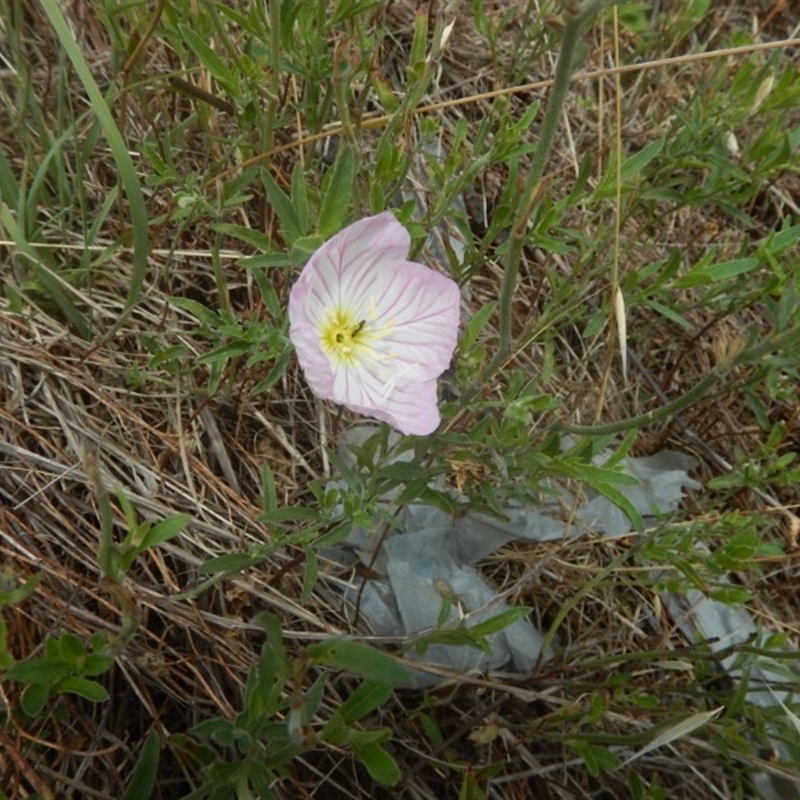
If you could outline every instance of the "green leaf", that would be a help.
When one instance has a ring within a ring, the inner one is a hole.
[[[291,200],[277,184],[269,172],[263,171],[262,177],[268,201],[276,212],[281,224],[281,229],[288,244],[292,244],[303,235],[300,221]]]
[[[518,620],[526,618],[530,613],[532,609],[525,607],[514,607],[506,610],[494,616],[471,627],[471,632],[477,636],[485,637],[501,631],[517,622]]]
[[[58,683],[57,691],[70,693],[78,695],[92,702],[103,702],[107,700],[109,696],[108,692],[105,687],[95,681],[79,676],[71,676]]]
[[[385,703],[391,696],[393,691],[390,685],[382,681],[370,680],[363,682],[345,701],[336,712],[335,716],[339,717],[346,727],[351,725]]]
[[[470,768],[466,772],[459,793],[458,800],[486,800],[487,796],[483,789],[479,783],[476,775],[474,769]]]
[[[142,747],[141,752],[128,780],[127,787],[123,796],[123,800],[150,800],[155,785],[161,750],[161,745],[159,737],[155,731],[150,731]]]
[[[690,322],[668,306],[650,298],[645,298],[641,301],[643,305],[651,308],[657,313],[669,320],[675,323],[686,330],[690,330],[692,326]]]
[[[800,237],[800,225],[789,225],[789,218],[787,218],[783,228],[778,231],[774,231],[768,236],[766,241],[759,249],[759,250],[768,248],[772,255],[777,255],[788,249],[796,246]]]
[[[362,730],[360,729],[352,728],[347,731],[346,739],[346,743],[352,746],[356,750],[365,745],[382,744],[391,740],[392,732],[387,728]]]
[[[292,243],[293,253],[293,258],[295,254],[303,257],[298,259],[298,263],[302,263],[324,243],[325,237],[319,234],[314,234],[295,239]]]
[[[309,226],[310,211],[307,186],[304,172],[302,166],[302,161],[298,160],[293,170],[291,184],[291,199],[297,215],[301,235],[307,235]]]
[[[188,348],[184,345],[180,344],[164,348],[159,348],[150,359],[149,366],[154,370],[163,366],[166,370],[174,373],[183,364],[188,363],[189,355]]]
[[[275,319],[280,320],[284,319],[284,305],[277,292],[274,284],[275,278],[274,270],[252,269],[252,274],[260,292],[262,301],[269,314]],[[287,259],[286,254],[280,253],[281,258]],[[279,254],[273,253],[268,255],[274,256]],[[244,266],[244,262],[239,262]]]
[[[408,672],[395,661],[393,657],[362,643],[339,639],[330,639],[321,643],[309,646],[306,651],[318,663],[344,670],[371,680],[396,685],[408,679]]]
[[[264,268],[292,266],[293,262],[289,254],[282,251],[274,251],[258,255],[244,257],[239,260],[239,265],[244,268],[256,270]]]
[[[79,637],[69,633],[64,633],[60,638],[58,642],[60,656],[64,662],[75,665],[81,663],[86,654],[85,646]]]
[[[235,87],[231,72],[214,50],[208,45],[204,39],[191,28],[183,24],[179,24],[178,27],[183,38],[198,58],[202,65],[221,83],[229,90]]]
[[[730,606],[743,606],[752,601],[754,596],[746,589],[732,585],[721,585],[709,591],[708,596],[712,601]]]
[[[551,462],[554,469],[569,477],[585,482],[594,487],[596,483],[607,485],[640,486],[641,482],[638,478],[615,469],[584,462],[579,463],[564,460]]]
[[[301,721],[303,725],[310,725],[321,703],[327,683],[327,678],[324,673],[319,675],[312,686],[306,693],[303,702],[301,713]]]
[[[367,744],[357,748],[354,748],[356,755],[374,780],[383,785],[390,786],[396,785],[400,778],[400,770],[395,760],[380,744]]]
[[[418,720],[425,734],[437,748],[445,742],[445,735],[432,717],[425,713],[418,714]]]
[[[330,174],[330,178],[320,212],[317,228],[320,235],[327,239],[341,230],[349,207],[353,188],[355,165],[355,158],[354,151],[349,145],[345,145],[340,152]]]
[[[481,306],[468,322],[465,327],[464,334],[461,336],[459,344],[459,351],[463,353],[468,351],[494,312],[497,306],[497,302],[492,302],[485,305]]]
[[[660,726],[655,736],[643,747],[627,759],[621,766],[625,766],[656,749],[672,743],[690,735],[697,729],[706,725],[715,719],[725,710],[725,706],[721,706],[707,711],[700,711],[680,720],[676,723],[665,726]],[[591,746],[594,751],[593,755],[596,759],[599,767],[603,769],[615,769],[619,764],[619,759],[612,753],[601,747]]]
[[[122,487],[117,485],[114,490],[116,497],[122,508],[125,519],[126,526],[129,532],[129,536],[125,539],[134,541],[139,537],[140,526],[136,509],[134,505],[125,493]],[[141,525],[149,525],[146,522]]]
[[[31,684],[52,684],[69,675],[72,670],[72,666],[64,662],[61,658],[53,657],[45,657],[34,659],[29,659],[16,662],[6,673],[5,677],[19,682]]]
[[[50,693],[50,687],[45,683],[36,683],[26,687],[21,696],[21,705],[26,714],[34,718],[39,715],[48,701]]]
[[[266,461],[262,464],[261,474],[262,496],[262,508],[265,514],[275,511],[278,507],[278,499],[275,480],[271,469]]]
[[[344,520],[317,538],[314,542],[315,548],[320,549],[327,547],[331,547],[343,541],[349,536],[352,529],[352,523],[348,520]]]
[[[217,557],[206,562],[199,567],[199,571],[203,574],[210,574],[220,572],[235,572],[249,568],[259,563],[265,558],[264,554],[260,552],[254,553],[232,553]]]
[[[757,268],[761,261],[756,258],[742,258],[710,265],[694,269],[674,282],[675,287],[690,287],[702,284],[711,283],[728,280],[739,275],[745,274]]]
[[[227,746],[233,743],[236,737],[236,732],[235,723],[229,720],[221,718],[211,718],[203,721],[192,727],[188,732],[193,736],[209,739],[224,746]]]
[[[567,199],[567,204],[572,205],[583,202],[586,195],[586,187],[592,175],[593,162],[591,150],[586,150],[582,158],[578,173]]]
[[[430,476],[425,474],[424,468],[421,464],[413,462],[398,461],[384,466],[380,469],[380,477],[390,479],[394,482],[406,482],[422,478],[426,483],[430,483]]]
[[[212,229],[243,242],[261,251],[268,251],[271,246],[271,238],[265,233],[255,229],[239,225],[228,223],[213,223]]]
[[[233,341],[214,348],[207,353],[199,357],[196,362],[198,364],[218,364],[222,363],[228,359],[244,355],[251,351],[252,345],[246,341]]]
[[[491,650],[490,646],[483,637],[475,635],[470,628],[463,624],[458,627],[450,630],[445,629],[432,631],[419,637],[414,643],[414,651],[422,655],[426,652],[429,647],[435,644],[440,644],[450,646],[468,646],[482,651],[488,654]]]
[[[0,200],[4,200],[10,208],[18,208],[19,202],[19,187],[10,162],[7,158],[3,148],[0,148]]]
[[[143,539],[142,548],[148,548],[156,546],[173,538],[181,533],[190,520],[189,515],[183,514],[179,514],[166,518],[152,528]]]
[[[248,781],[253,791],[246,796],[258,798],[258,800],[278,800],[273,788],[276,783],[273,767],[283,763],[288,763],[300,753],[287,753],[286,757],[281,759],[282,754],[270,752],[265,763],[256,758],[249,758],[247,768]]]
[[[250,392],[253,397],[266,392],[274,386],[284,375],[288,366],[290,358],[290,353],[286,352],[279,356],[275,363],[265,378],[258,383]]]
[[[85,677],[97,676],[105,673],[110,670],[114,662],[113,657],[102,653],[90,653],[85,659],[80,669],[81,674]]]
[[[623,161],[621,171],[621,179],[624,184],[633,176],[639,173],[662,152],[666,141],[662,139],[650,143],[641,150]]]
[[[608,748],[580,740],[571,742],[572,746],[584,760],[588,771],[592,776],[596,776],[603,770],[612,770],[620,766],[620,759]]]
[[[328,450],[328,456],[341,477],[350,489],[356,488],[362,486],[362,481],[358,473],[341,454],[333,450]]]
[[[624,494],[615,487],[601,482],[590,482],[590,485],[598,492],[609,500],[626,514],[634,530],[640,532],[644,531],[645,527],[644,521],[641,515]]]
[[[182,297],[171,297],[168,302],[177,307],[188,312],[200,322],[211,328],[216,327],[219,321],[217,315],[212,311],[193,299]]]
[[[327,23],[329,28],[347,19],[360,14],[363,14],[371,8],[384,2],[384,0],[336,0],[333,12]]]
[[[128,199],[133,235],[132,277],[123,313],[113,327],[119,326],[129,310],[138,301],[146,275],[150,255],[148,217],[147,210],[137,172],[127,146],[117,126],[107,103],[100,90],[63,14],[61,3],[42,2],[40,6],[48,17],[88,96],[93,110],[109,144],[123,186]]]
[[[654,141],[635,154],[625,159],[622,163],[619,179],[624,192],[629,191],[628,186],[631,178],[643,171],[648,164],[661,153],[666,142],[662,139]],[[616,165],[612,163],[603,176],[600,184],[595,191],[595,198],[604,199],[616,195],[617,177]]]
[[[408,59],[408,63],[407,72],[413,79],[418,80],[421,76],[424,66],[428,36],[428,13],[417,13],[414,22],[414,33]]]

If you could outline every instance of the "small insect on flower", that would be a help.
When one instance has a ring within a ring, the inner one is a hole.
[[[436,380],[449,365],[457,340],[460,294],[455,282],[426,266],[406,260],[410,244],[409,232],[388,212],[357,221],[327,241],[311,257],[291,291],[289,301],[290,335],[306,378],[316,395],[337,402],[356,412],[385,421],[403,433],[425,435],[433,432],[441,421],[437,405]]]
[[[351,337],[355,338],[357,334],[361,332],[366,324],[366,320],[361,320],[354,328],[351,333]]]

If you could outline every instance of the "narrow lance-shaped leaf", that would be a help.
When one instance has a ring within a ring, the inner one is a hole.
[[[128,200],[133,233],[133,265],[131,281],[124,310],[125,313],[138,301],[145,278],[149,253],[149,232],[146,205],[135,167],[124,140],[115,122],[108,105],[97,84],[70,29],[59,4],[44,0],[41,4],[42,9],[48,17],[60,41],[83,85],[111,150]]]
[[[654,737],[650,743],[622,763],[623,767],[653,750],[687,736],[717,717],[725,707],[721,706],[710,711],[694,714],[674,725],[669,727]]]

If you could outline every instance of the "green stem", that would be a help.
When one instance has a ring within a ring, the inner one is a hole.
[[[500,339],[498,351],[487,369],[487,377],[500,367],[510,352],[512,336],[512,305],[528,222],[552,148],[561,114],[569,89],[580,33],[586,22],[604,6],[608,4],[607,0],[583,0],[573,12],[567,11],[565,28],[551,92],[541,130],[538,144],[520,198],[519,209],[510,234],[508,255],[499,297],[500,329]]]
[[[673,401],[644,414],[609,424],[593,426],[583,426],[563,425],[563,430],[572,434],[588,436],[599,436],[622,432],[671,417],[698,401],[732,368],[740,364],[752,364],[773,353],[800,346],[800,327],[795,327],[780,334],[769,337],[761,342],[743,350],[737,355],[716,365],[707,376],[685,393]]]
[[[274,145],[274,131],[280,94],[280,64],[281,42],[280,34],[281,20],[281,10],[282,2],[272,2],[269,7],[269,17],[270,51],[269,55],[270,65],[269,87],[264,136],[264,152],[270,152]]]

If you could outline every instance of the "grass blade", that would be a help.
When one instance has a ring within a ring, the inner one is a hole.
[[[141,186],[131,156],[104,97],[91,72],[72,34],[59,4],[42,1],[41,7],[49,19],[63,47],[74,67],[89,97],[91,104],[111,149],[129,204],[133,244],[133,257],[131,281],[123,314],[129,311],[138,301],[145,279],[149,249],[149,236],[147,212]]]

